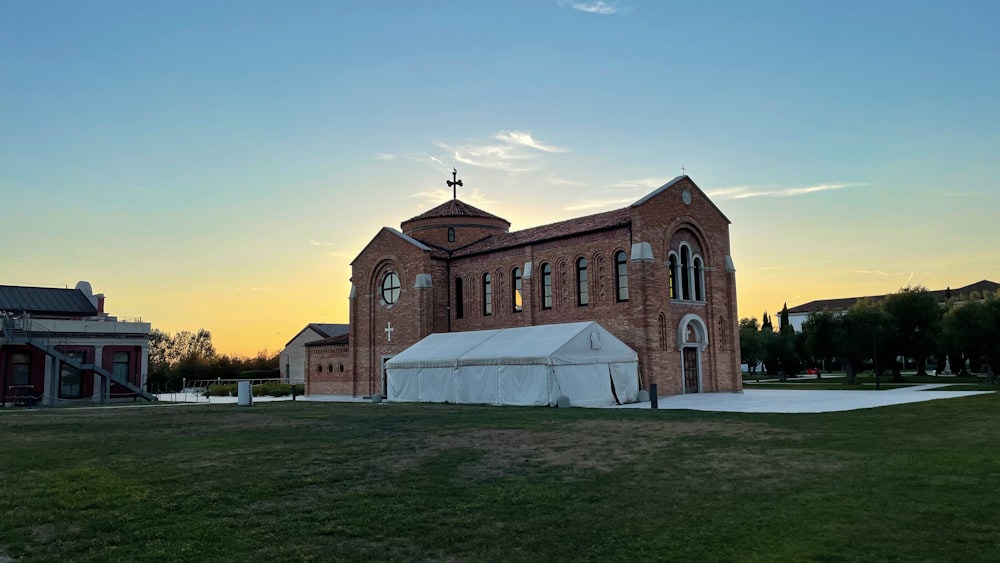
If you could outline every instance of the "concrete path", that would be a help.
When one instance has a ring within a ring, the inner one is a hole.
[[[685,409],[705,411],[775,413],[812,413],[845,411],[941,399],[949,399],[991,393],[993,391],[934,391],[941,387],[951,387],[957,384],[925,384],[878,391],[802,390],[786,389],[749,389],[741,393],[708,393],[660,397],[659,409]],[[162,400],[204,404],[228,404],[237,402],[237,397],[211,397],[210,399],[192,394],[164,394],[159,396]],[[370,402],[370,399],[347,396],[298,396],[295,400],[322,402]],[[254,397],[254,402],[291,401],[290,397]],[[605,408],[650,408],[650,402],[644,402]]]
[[[956,384],[926,384],[879,391],[800,390],[786,389],[749,389],[741,393],[709,393],[672,396],[659,398],[659,409],[685,409],[705,411],[775,413],[812,413],[845,411],[933,400],[955,398],[992,393],[992,391],[933,391],[940,387],[950,387]],[[650,408],[650,402],[617,406],[612,408]]]

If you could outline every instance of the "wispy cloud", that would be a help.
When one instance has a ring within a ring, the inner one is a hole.
[[[396,159],[396,155],[388,153],[377,153],[375,158],[378,160],[382,160],[389,161]]]
[[[541,151],[553,153],[563,153],[568,152],[568,149],[545,144],[534,138],[530,132],[520,131],[503,131],[495,134],[496,139],[510,144],[523,146],[536,149]]]
[[[562,6],[566,6],[579,11],[603,15],[610,15],[618,12],[617,2],[606,2],[602,1],[586,2],[581,2],[573,0],[563,0],[558,3]]]
[[[567,211],[579,211],[606,208],[613,208],[632,203],[634,199],[628,198],[630,199],[587,200],[562,208]]]
[[[537,160],[540,153],[568,153],[568,149],[547,144],[535,138],[529,131],[502,131],[493,135],[493,139],[501,142],[483,142],[471,141],[458,145],[435,141],[435,145],[450,152],[453,159],[463,164],[515,173],[531,171],[538,167]],[[434,159],[438,164],[442,161]]]
[[[310,240],[310,244],[313,246],[318,247],[330,247],[335,245],[335,243],[331,242],[323,242],[314,240]]]
[[[550,184],[558,186],[572,186],[577,187],[586,186],[587,184],[583,182],[576,181],[564,178],[551,173],[546,175],[546,181]]]
[[[511,172],[524,172],[532,170],[536,167],[528,161],[533,157],[523,151],[509,145],[476,145],[472,144],[460,145],[451,145],[444,143],[434,143],[439,147],[449,151],[457,162],[474,166]]]
[[[612,188],[616,190],[650,190],[659,187],[665,183],[664,179],[659,177],[649,177],[645,178],[623,180],[612,185]]]
[[[809,194],[855,187],[866,186],[866,183],[849,182],[847,183],[824,183],[805,187],[787,188],[772,186],[735,186],[715,189],[707,192],[709,196],[718,199],[742,199],[758,197],[794,197]]]

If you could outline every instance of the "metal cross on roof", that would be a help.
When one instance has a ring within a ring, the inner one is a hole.
[[[453,187],[453,199],[457,199],[457,186],[463,186],[462,180],[457,180],[457,169],[453,168],[453,181],[447,181],[447,185],[450,187]]]

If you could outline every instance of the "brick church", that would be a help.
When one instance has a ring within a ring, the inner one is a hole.
[[[657,383],[658,395],[704,392],[735,392],[741,390],[735,271],[730,253],[729,220],[688,176],[677,177],[628,207],[513,232],[508,221],[455,198],[401,223],[400,230],[383,227],[352,262],[349,333],[306,344],[306,394],[368,396],[385,392],[384,362],[432,333],[480,330],[594,320],[638,352],[641,388]]]

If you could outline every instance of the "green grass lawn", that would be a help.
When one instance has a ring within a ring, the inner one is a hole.
[[[830,414],[747,414],[662,411],[285,402],[238,406],[157,406],[95,410],[0,411],[0,561],[332,561],[635,560],[668,561],[997,561],[1000,556],[1000,396],[990,395]]]

